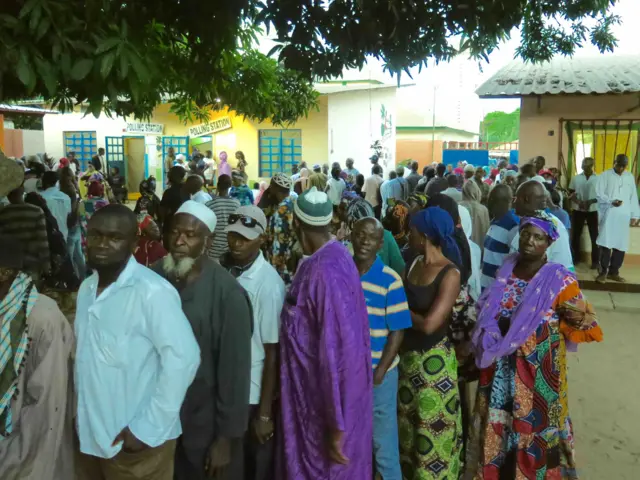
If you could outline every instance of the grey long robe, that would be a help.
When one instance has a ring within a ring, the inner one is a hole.
[[[53,300],[40,294],[27,320],[30,336],[32,340],[24,369],[18,379],[18,394],[11,404],[14,425],[12,434],[7,438],[0,438],[0,480],[62,480],[73,479],[72,405],[73,401],[70,357],[74,344],[73,330]]]
[[[242,479],[242,439],[248,425],[251,360],[251,342],[253,322],[249,297],[237,281],[220,265],[206,258],[201,275],[197,280],[180,291],[184,313],[191,324],[201,351],[201,362],[194,381],[187,392],[181,412],[183,435],[179,440],[176,453],[175,480],[202,480],[206,479],[204,465],[208,449],[217,437],[234,438],[231,467],[227,470],[226,479]],[[162,268],[162,261],[153,266],[153,270],[169,280]]]

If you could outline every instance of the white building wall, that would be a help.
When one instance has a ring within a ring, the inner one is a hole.
[[[42,153],[46,152],[45,143],[45,136],[43,130],[22,130],[23,140],[23,149],[26,155],[37,153]]]
[[[369,159],[373,152],[370,147],[376,140],[380,140],[384,147],[384,158],[379,161],[385,172],[395,166],[396,140],[396,87],[354,91],[329,95],[328,106],[328,120],[329,164],[337,161],[344,167],[346,158],[354,158],[356,168],[367,177],[371,171],[371,164]],[[384,119],[382,112],[383,106],[386,114]]]
[[[54,158],[60,158],[66,156],[66,152],[64,148],[64,132],[77,131],[96,131],[97,147],[105,148],[105,136],[122,136],[126,128],[126,120],[120,117],[110,118],[103,114],[98,118],[90,114],[85,116],[83,113],[67,113],[65,114],[46,114],[43,119],[45,151]]]

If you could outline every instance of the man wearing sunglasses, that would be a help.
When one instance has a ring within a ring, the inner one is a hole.
[[[266,218],[262,210],[255,206],[243,206],[231,215],[226,228],[229,252],[221,258],[221,265],[227,269],[247,292],[251,301],[254,315],[254,327],[251,348],[251,383],[249,399],[250,409],[250,428],[245,437],[245,480],[266,480],[272,477],[274,442],[274,423],[272,409],[277,383],[277,355],[279,336],[279,322],[285,296],[285,285],[277,271],[265,259],[261,251],[267,224]]]

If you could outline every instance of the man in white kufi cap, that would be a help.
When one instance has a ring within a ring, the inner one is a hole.
[[[231,274],[207,256],[206,252],[212,242],[217,220],[215,213],[203,204],[190,200],[183,203],[174,216],[166,238],[169,255],[153,266],[154,270],[173,284],[179,290],[184,313],[191,324],[202,353],[200,367],[188,392],[181,410],[182,436],[176,450],[175,480],[202,480],[206,478],[243,479],[243,463],[242,440],[248,425],[251,368],[252,308],[245,291]]]

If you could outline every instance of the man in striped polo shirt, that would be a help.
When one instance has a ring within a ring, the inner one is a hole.
[[[352,233],[352,243],[354,251],[354,259],[359,272],[367,306],[370,329],[374,383],[373,447],[376,471],[386,480],[401,480],[401,476],[398,443],[397,405],[398,377],[397,366],[399,362],[398,351],[403,339],[403,330],[413,326],[402,281],[397,273],[385,265],[376,254],[382,246],[384,230],[379,221],[374,218],[364,218],[355,224]]]
[[[217,221],[213,239],[207,253],[210,258],[217,262],[229,251],[229,248],[225,231],[228,225],[229,216],[234,213],[240,206],[240,202],[236,199],[230,197],[229,192],[232,185],[232,181],[230,176],[222,174],[218,177],[217,194],[212,200],[206,203],[206,206],[212,210],[216,215]]]
[[[481,286],[483,290],[492,284],[499,269],[510,252],[510,245],[517,234],[520,221],[519,217],[511,210],[513,195],[510,187],[505,184],[499,184],[494,187],[489,196],[488,207],[492,221],[484,242],[484,252],[482,266]]]

